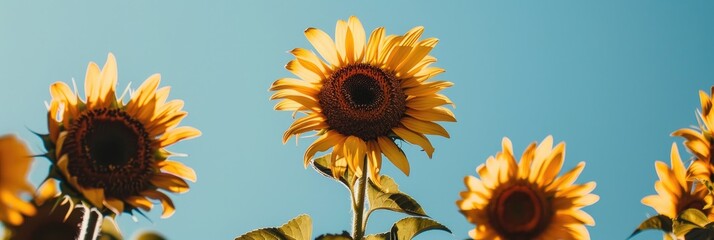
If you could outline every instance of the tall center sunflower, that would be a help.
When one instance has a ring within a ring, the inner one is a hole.
[[[188,191],[188,185],[185,180],[196,181],[196,175],[193,170],[179,162],[167,159],[173,155],[164,148],[179,141],[199,136],[200,132],[193,127],[177,126],[187,113],[181,110],[184,101],[174,100],[166,102],[170,89],[166,87],[157,90],[161,77],[157,74],[148,78],[131,96],[126,105],[121,98],[116,97],[117,68],[114,56],[109,54],[106,64],[102,70],[94,63],[89,64],[85,80],[85,90],[86,100],[81,99],[75,87],[74,93],[64,82],[55,82],[50,88],[52,99],[49,107],[48,118],[49,133],[45,142],[55,175],[71,192],[74,196],[86,200],[99,209],[107,209],[116,214],[123,212],[130,212],[135,209],[150,210],[153,204],[148,198],[160,200],[164,208],[162,217],[168,217],[173,213],[174,207],[170,198],[158,189],[179,193]]]
[[[553,139],[549,135],[537,147],[534,142],[524,152],[520,162],[516,162],[511,142],[507,137],[502,140],[503,151],[487,159],[485,164],[479,165],[476,170],[481,179],[469,175],[464,179],[468,190],[461,193],[461,198],[456,203],[469,222],[476,224],[476,228],[468,233],[474,239],[501,239],[505,240],[536,239],[589,239],[589,234],[585,225],[595,225],[591,215],[579,209],[598,202],[599,196],[590,193],[597,185],[593,182],[580,185],[573,184],[584,167],[584,162],[579,163],[575,168],[557,178],[564,161],[565,149],[564,142],[552,149]]]
[[[375,29],[367,41],[363,26],[357,18],[353,16],[346,21],[338,20],[336,27],[335,40],[319,29],[309,28],[305,31],[306,37],[325,61],[309,50],[297,48],[290,52],[297,58],[287,63],[286,68],[301,79],[283,78],[273,83],[270,89],[275,92],[270,99],[283,99],[275,105],[276,110],[302,112],[307,115],[296,120],[283,135],[283,142],[287,142],[291,136],[317,130],[319,138],[305,151],[304,161],[305,167],[318,151],[326,151],[332,148],[331,157],[331,170],[337,177],[348,169],[361,177],[363,161],[368,160],[370,177],[376,180],[381,168],[382,154],[408,176],[409,164],[404,154],[395,143],[396,138],[421,146],[430,158],[434,149],[425,134],[449,137],[448,131],[433,121],[456,121],[453,113],[441,105],[452,104],[451,100],[438,92],[454,84],[446,81],[428,81],[433,77],[443,72],[441,68],[429,66],[437,60],[428,54],[436,45],[438,40],[434,38],[419,40],[423,32],[423,27],[415,27],[403,35],[386,35],[383,27]]]

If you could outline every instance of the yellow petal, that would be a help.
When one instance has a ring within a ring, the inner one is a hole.
[[[348,20],[349,29],[352,35],[353,43],[353,57],[354,61],[358,61],[362,60],[363,54],[364,56],[366,34],[363,26],[357,17],[351,16]]]
[[[677,130],[670,134],[673,136],[677,136],[684,137],[686,140],[691,141],[700,141],[706,144],[710,144],[709,143],[701,133],[692,129],[687,128],[683,128]]]
[[[548,157],[550,160],[545,163],[542,168],[542,173],[540,179],[542,186],[546,186],[552,182],[560,171],[561,170],[565,155],[565,143],[561,142],[555,148],[551,153],[551,156]]]
[[[121,214],[124,210],[124,202],[120,200],[113,198],[108,198],[106,199],[105,200],[104,205],[116,214]],[[131,200],[128,200],[128,202],[131,202]],[[129,197],[132,198],[134,197]]]
[[[381,136],[377,139],[380,148],[386,157],[399,169],[406,175],[409,176],[410,171],[410,167],[405,155],[396,145],[392,140],[387,137]]]
[[[85,92],[87,104],[90,108],[95,106],[99,97],[99,89],[100,81],[99,83],[100,71],[99,67],[95,62],[90,62],[88,65],[85,78]]]
[[[370,179],[379,186],[381,186],[379,174],[381,172],[382,156],[382,152],[377,141],[373,140],[374,141],[367,141],[367,148],[368,146],[367,154],[369,162],[369,167]]]
[[[348,62],[352,62],[352,60],[344,61],[347,59],[346,48],[346,41],[351,41],[351,34],[347,37],[348,28],[347,23],[343,20],[338,20],[336,24],[335,31],[335,43],[338,56],[342,64],[343,63]]]
[[[183,193],[188,192],[190,188],[186,182],[182,178],[169,174],[156,174],[149,180],[154,186],[176,193]]]
[[[410,143],[418,145],[426,152],[429,158],[431,158],[433,153],[434,149],[430,142],[423,134],[419,133],[400,127],[397,127],[392,129],[393,132],[401,138]]]
[[[314,111],[320,111],[320,107],[315,97],[307,95],[291,89],[287,89],[278,91],[272,95],[270,99],[272,100],[284,98],[284,99],[288,99],[301,104],[307,108],[311,109]]]
[[[117,81],[117,66],[115,58],[113,54],[109,52],[105,65],[100,73],[98,90],[99,98],[100,103],[103,103],[102,107],[109,107],[112,102],[116,100],[115,88]]]
[[[710,97],[709,96],[706,92],[700,90],[699,92],[700,100],[702,111],[704,114],[708,115],[708,114],[711,110],[712,106],[712,102]]]
[[[581,162],[577,164],[577,166],[572,169],[558,178],[551,184],[550,184],[546,190],[546,191],[550,192],[550,191],[563,189],[568,187],[574,183],[582,171],[585,165],[585,162]]]
[[[175,176],[183,178],[196,183],[197,177],[195,171],[191,168],[184,165],[183,163],[171,160],[165,160],[158,163],[158,165],[162,171],[175,175]]]
[[[524,151],[521,157],[520,161],[518,165],[519,170],[519,174],[518,174],[521,179],[528,179],[531,173],[531,167],[534,156],[535,154],[536,144],[535,142],[530,144],[529,145]]]
[[[346,137],[333,130],[331,130],[321,136],[310,145],[307,149],[304,156],[304,165],[306,168],[312,158],[318,151],[322,152],[336,145],[341,144],[345,141]]]
[[[197,137],[201,135],[200,131],[192,127],[186,126],[182,126],[170,130],[165,133],[160,137],[158,141],[161,148],[168,146],[180,141],[188,139]]]
[[[102,208],[104,200],[104,189],[100,188],[83,188],[82,191],[83,195],[93,206],[98,208]]]
[[[418,110],[407,108],[405,112],[406,114],[415,118],[426,121],[440,121],[457,122],[453,114],[449,109],[442,107],[435,107],[435,108],[423,110]]]
[[[129,196],[131,197],[126,197],[126,202],[133,206],[137,208],[139,208],[145,211],[149,211],[152,209],[153,205],[148,199],[142,196]]]
[[[450,137],[449,133],[440,125],[429,121],[424,121],[407,116],[401,119],[401,123],[407,128],[415,132],[426,134],[437,135],[442,136],[448,138]]]
[[[287,63],[285,67],[285,68],[295,75],[306,81],[310,83],[320,83],[322,79],[320,74],[316,73],[301,65],[300,61],[298,60],[293,60]]]
[[[17,211],[25,215],[31,216],[35,214],[36,210],[33,205],[27,202],[20,198],[17,194],[10,191],[6,191],[2,190],[4,191],[0,191],[0,200],[4,203],[2,207],[7,206],[11,208],[12,210]]]
[[[300,48],[294,48],[291,52],[297,59],[302,66],[318,75],[320,79],[324,79],[329,76],[325,75],[330,73],[329,67],[321,60],[311,51],[306,49]]]
[[[367,151],[367,144],[358,137],[354,136],[348,136],[344,143],[343,153],[348,163],[348,167],[354,172],[356,176],[361,177],[364,170],[362,167],[364,162],[364,158]]]
[[[449,98],[443,95],[439,94],[435,94],[430,96],[415,97],[410,99],[406,102],[407,107],[418,110],[424,110],[443,105],[448,104],[453,104]]]
[[[660,161],[656,161],[655,166],[657,174],[661,181],[664,186],[668,191],[677,196],[681,196],[684,189],[680,186],[675,178],[674,174],[673,174],[665,163]]]
[[[314,113],[307,116],[300,118],[293,122],[289,128],[284,132],[283,137],[283,145],[289,140],[291,136],[314,130],[326,129],[328,126],[324,118],[320,114]]]
[[[436,81],[421,83],[418,82],[412,78],[406,80],[413,80],[415,87],[411,87],[404,90],[404,94],[408,96],[428,96],[436,93],[446,88],[453,86],[453,83],[446,81]],[[407,81],[403,81],[403,85],[404,83]]]
[[[161,192],[153,190],[149,190],[141,193],[141,194],[150,198],[160,200],[162,204],[163,208],[163,210],[161,218],[167,218],[171,216],[172,216],[175,211],[175,207],[171,199],[165,194]]]
[[[380,44],[382,40],[383,37],[384,39],[385,29],[382,27],[380,27],[374,30],[373,30],[370,36],[369,40],[367,44],[367,48],[365,53],[365,57],[364,61],[368,63],[375,64],[378,59],[379,54]]]
[[[57,188],[57,184],[56,180],[52,178],[49,178],[43,182],[37,190],[35,194],[34,200],[37,204],[39,206],[43,205],[45,201],[57,196],[59,192]]]
[[[154,96],[157,88],[160,83],[161,78],[159,74],[153,74],[143,82],[131,97],[126,107],[128,112],[132,115],[136,115],[140,114],[140,109],[142,109],[147,102]]]
[[[670,156],[672,168],[672,173],[674,174],[674,178],[678,181],[679,185],[683,188],[687,188],[686,177],[686,169],[679,155],[679,152],[676,143],[673,143],[671,149],[671,156]]]
[[[400,72],[408,72],[424,58],[428,55],[431,50],[437,45],[438,39],[434,38],[430,38],[422,41],[416,46],[412,50],[406,58],[406,60],[401,63],[396,69]]]
[[[340,62],[337,50],[335,44],[331,38],[324,31],[314,28],[309,28],[305,30],[305,35],[308,40],[322,57],[329,63],[334,66],[339,66]]]

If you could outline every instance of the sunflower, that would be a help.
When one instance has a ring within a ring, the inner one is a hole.
[[[469,234],[473,239],[589,239],[589,233],[584,225],[594,226],[595,222],[591,216],[579,208],[594,204],[599,200],[598,196],[590,193],[596,186],[595,181],[579,185],[573,184],[585,166],[585,162],[580,162],[576,167],[558,178],[557,175],[561,169],[565,154],[565,146],[562,142],[552,149],[553,139],[548,135],[538,147],[534,142],[524,152],[518,164],[515,159],[511,142],[507,137],[502,140],[503,151],[487,159],[485,164],[479,165],[476,170],[480,177],[468,176],[464,179],[468,190],[461,193],[461,198],[456,203],[469,222],[477,225]]]
[[[175,193],[184,193],[190,189],[185,179],[195,182],[196,176],[194,170],[177,161],[169,160],[170,156],[176,156],[164,148],[180,141],[199,136],[201,132],[194,128],[185,126],[177,127],[187,113],[182,111],[183,101],[173,100],[166,102],[170,88],[164,87],[157,90],[161,76],[157,74],[151,76],[132,94],[126,104],[122,101],[122,97],[116,98],[117,67],[114,56],[110,53],[104,67],[100,70],[97,64],[90,62],[87,71],[85,81],[85,91],[86,99],[81,99],[76,88],[72,91],[66,83],[57,82],[51,85],[50,90],[52,97],[48,114],[49,133],[45,138],[45,142],[55,175],[76,196],[90,203],[103,211],[108,209],[115,214],[139,209],[149,211],[153,204],[149,199],[159,200],[163,207],[162,218],[168,217],[173,214],[175,208],[170,198],[159,189]]]
[[[35,214],[35,208],[29,203],[21,199],[20,195],[24,193],[32,193],[34,190],[31,184],[27,181],[26,177],[32,161],[32,158],[25,144],[19,139],[13,135],[0,136],[0,221],[8,225],[17,225],[22,223],[23,219],[22,215],[31,215]]]
[[[74,204],[69,197],[49,199],[42,204],[37,206],[37,214],[27,218],[23,224],[8,228],[8,233],[4,238],[10,240],[16,240],[35,239],[39,240],[64,239],[96,239],[96,237],[88,237],[98,235],[96,227],[98,219],[102,219],[101,213],[82,204]]]
[[[691,153],[695,156],[695,160],[690,168],[690,172],[694,178],[702,180],[710,181],[714,160],[712,157],[712,142],[714,142],[714,111],[712,111],[712,104],[714,101],[714,85],[711,90],[713,94],[711,96],[703,91],[699,92],[701,107],[701,111],[697,116],[699,123],[699,129],[685,128],[680,129],[672,133],[673,136],[679,136],[685,138],[684,144]]]
[[[368,160],[371,179],[378,179],[383,154],[404,174],[409,175],[410,169],[406,156],[394,142],[397,138],[420,146],[431,159],[434,148],[424,134],[449,137],[448,131],[434,121],[456,121],[453,113],[442,105],[453,104],[451,100],[438,92],[454,84],[446,81],[428,81],[433,77],[443,72],[441,68],[429,66],[437,60],[428,54],[439,41],[434,38],[420,39],[424,27],[415,27],[403,35],[386,35],[383,26],[374,30],[367,41],[364,29],[357,17],[352,16],[347,21],[339,20],[336,25],[335,42],[324,31],[314,28],[305,29],[305,36],[325,61],[309,50],[297,48],[290,52],[296,57],[285,68],[301,79],[282,78],[275,81],[269,90],[276,91],[270,99],[283,99],[275,105],[275,109],[306,113],[304,117],[296,119],[283,135],[283,143],[287,142],[291,136],[317,130],[318,138],[308,147],[304,155],[304,163],[306,167],[317,152],[331,150],[331,168],[334,175],[338,176],[348,169],[361,177],[365,159]]]
[[[647,196],[642,199],[642,203],[653,208],[660,214],[666,215],[671,218],[677,218],[685,209],[694,208],[704,212],[710,220],[714,220],[714,209],[704,207],[712,203],[712,196],[708,194],[708,191],[704,185],[700,184],[696,184],[692,181],[687,179],[687,171],[680,157],[678,149],[674,142],[671,149],[671,169],[664,162],[658,161],[655,164],[655,168],[660,180],[655,182],[655,188],[658,194]]]

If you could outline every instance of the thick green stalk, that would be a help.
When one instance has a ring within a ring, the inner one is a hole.
[[[354,240],[361,240],[364,236],[364,226],[367,226],[364,222],[364,211],[366,195],[365,195],[367,184],[367,161],[366,157],[365,157],[362,169],[363,173],[361,177],[357,179],[357,195],[351,194],[353,205],[353,219],[352,234]]]

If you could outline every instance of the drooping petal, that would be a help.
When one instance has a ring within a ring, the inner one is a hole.
[[[405,155],[396,145],[392,140],[386,137],[379,137],[377,140],[380,148],[386,157],[399,169],[406,175],[409,176],[410,171],[410,167]]]

